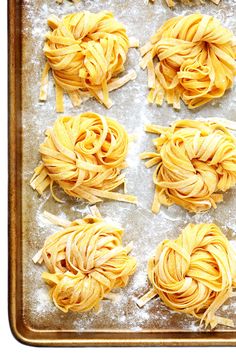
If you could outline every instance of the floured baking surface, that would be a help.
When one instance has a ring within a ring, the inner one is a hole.
[[[56,203],[47,191],[41,198],[30,188],[29,181],[39,160],[38,146],[44,139],[44,130],[52,125],[57,116],[55,110],[55,94],[51,78],[47,103],[39,103],[38,99],[41,73],[44,63],[42,51],[44,34],[48,31],[47,18],[50,14],[61,15],[86,9],[95,12],[102,10],[110,10],[126,26],[128,35],[138,37],[142,46],[155,31],[167,19],[173,16],[190,14],[198,11],[215,16],[236,35],[236,0],[222,0],[219,6],[209,3],[201,6],[187,7],[179,4],[172,10],[168,8],[164,1],[159,0],[152,4],[145,4],[145,0],[85,0],[76,4],[66,1],[60,6],[53,0],[23,0],[23,7],[23,100],[22,104],[23,116],[23,280],[23,304],[24,320],[35,330],[75,330],[82,333],[86,331],[117,330],[140,331],[148,330],[165,331],[202,331],[197,322],[190,316],[175,313],[167,308],[158,299],[154,299],[140,310],[134,300],[145,293],[148,289],[146,268],[148,259],[153,252],[157,244],[165,238],[175,239],[181,230],[187,223],[214,222],[219,225],[236,248],[236,188],[224,194],[224,202],[218,205],[218,209],[197,215],[191,214],[176,206],[168,208],[162,207],[158,216],[150,212],[154,190],[152,176],[153,170],[144,168],[144,162],[139,160],[139,153],[153,150],[152,135],[144,132],[144,124],[151,123],[167,125],[177,119],[204,117],[223,117],[236,121],[236,87],[228,91],[224,97],[191,112],[182,103],[180,113],[165,104],[161,107],[149,105],[146,100],[147,92],[147,73],[139,68],[140,55],[138,50],[130,48],[126,69],[135,68],[138,78],[111,94],[114,105],[109,111],[95,100],[86,101],[79,109],[74,109],[69,99],[65,100],[65,115],[73,115],[89,110],[112,117],[122,123],[133,138],[129,148],[127,175],[127,193],[136,195],[139,200],[138,206],[112,201],[106,201],[98,206],[102,216],[125,228],[124,245],[133,240],[135,245],[131,254],[137,258],[138,268],[127,287],[117,291],[116,301],[104,300],[99,311],[82,314],[64,314],[54,306],[48,294],[48,289],[41,278],[42,267],[34,264],[30,258],[41,248],[46,237],[56,231],[58,227],[52,225],[42,216],[45,210],[71,220],[86,215],[89,211],[86,203],[68,197],[58,189],[57,194],[66,202],[62,204]],[[217,314],[234,319],[236,326],[236,298],[231,298]],[[227,327],[219,326],[216,331],[229,330]]]

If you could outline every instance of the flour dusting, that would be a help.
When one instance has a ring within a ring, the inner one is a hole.
[[[23,0],[23,50],[22,54],[23,64],[23,100],[22,104],[23,114],[23,232],[24,236],[23,251],[24,266],[23,301],[24,315],[34,329],[75,330],[79,332],[122,329],[132,331],[155,330],[178,331],[200,331],[204,330],[194,318],[171,311],[157,297],[140,309],[135,301],[149,289],[147,274],[147,261],[154,252],[158,243],[167,238],[175,239],[181,230],[188,223],[214,222],[219,225],[236,248],[236,197],[235,188],[224,194],[224,202],[218,205],[218,209],[197,215],[191,214],[177,206],[163,207],[158,215],[154,215],[150,210],[154,193],[152,178],[153,169],[145,169],[144,162],[139,160],[139,154],[146,150],[153,150],[152,140],[155,135],[144,133],[144,125],[152,123],[167,125],[177,119],[217,116],[236,121],[236,89],[229,90],[224,97],[208,104],[198,110],[190,111],[182,104],[180,113],[165,104],[159,108],[148,104],[146,98],[148,92],[147,85],[147,73],[139,68],[140,55],[138,49],[130,49],[125,67],[126,71],[134,67],[137,73],[137,79],[110,94],[114,104],[109,111],[94,100],[87,101],[78,109],[73,108],[69,98],[65,98],[65,115],[74,115],[90,110],[112,117],[124,125],[131,138],[127,160],[129,166],[126,170],[127,186],[127,193],[136,195],[139,201],[138,206],[118,202],[106,201],[98,206],[102,215],[106,220],[124,228],[123,245],[134,242],[134,247],[131,254],[137,258],[137,272],[131,277],[127,287],[114,291],[117,295],[114,301],[108,300],[101,301],[100,310],[82,314],[70,313],[65,315],[55,307],[49,296],[47,286],[40,277],[44,267],[34,264],[30,258],[43,246],[45,238],[60,229],[48,222],[42,214],[45,210],[63,218],[71,220],[85,216],[89,211],[87,204],[67,196],[58,188],[55,193],[64,203],[56,203],[48,191],[41,197],[29,187],[29,181],[39,161],[38,146],[43,142],[45,130],[52,125],[57,116],[55,109],[55,92],[52,77],[49,84],[48,99],[44,104],[38,101],[41,74],[45,62],[42,51],[45,33],[49,30],[47,23],[48,16],[52,14],[60,16],[77,11],[86,10],[94,12],[105,10],[112,11],[117,19],[125,25],[128,35],[139,39],[142,46],[164,21],[173,16],[190,14],[195,11],[211,14],[217,18],[236,35],[236,1],[222,0],[218,7],[208,1],[205,5],[190,8],[179,4],[172,10],[165,5],[164,1],[156,0],[154,4],[145,4],[145,0],[93,0],[87,0],[76,3],[64,0],[64,4],[58,5],[56,1],[30,0]],[[221,309],[220,313],[236,321],[236,309],[235,298],[231,298]],[[219,325],[217,331],[228,330]]]

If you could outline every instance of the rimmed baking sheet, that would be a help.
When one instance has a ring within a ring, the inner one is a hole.
[[[128,35],[138,37],[142,46],[166,19],[180,14],[184,15],[198,11],[215,16],[227,27],[236,34],[236,1],[222,0],[219,6],[208,2],[204,5],[192,7],[178,5],[172,10],[167,7],[164,1],[156,0],[155,4],[147,4],[142,0],[109,0],[81,1],[77,5],[65,0],[61,6],[53,0],[16,1],[10,0],[9,5],[10,112],[9,117],[9,151],[10,161],[9,172],[10,182],[9,189],[10,211],[10,271],[9,275],[10,287],[10,319],[13,332],[24,343],[40,345],[205,345],[236,344],[236,330],[220,326],[213,332],[206,331],[190,316],[175,313],[166,308],[158,299],[154,299],[141,309],[136,306],[135,299],[145,293],[148,288],[146,268],[147,261],[158,243],[165,238],[176,238],[180,230],[189,222],[216,222],[223,230],[235,246],[236,242],[236,190],[232,189],[224,195],[224,201],[216,209],[203,214],[193,215],[176,206],[168,208],[163,207],[158,215],[152,214],[150,210],[154,191],[152,180],[152,170],[147,170],[139,159],[139,153],[147,149],[152,150],[152,135],[144,133],[144,124],[151,123],[166,125],[177,119],[204,117],[223,117],[236,121],[236,89],[229,90],[223,98],[206,105],[199,110],[189,111],[182,103],[180,113],[165,104],[161,107],[148,105],[146,99],[147,91],[147,75],[139,67],[140,56],[138,50],[130,49],[126,66],[127,70],[133,68],[137,71],[138,78],[110,95],[115,104],[108,110],[94,100],[87,101],[78,109],[74,109],[68,98],[65,103],[65,115],[73,115],[90,110],[110,116],[122,123],[133,138],[129,148],[127,175],[127,185],[128,193],[137,195],[139,201],[138,206],[118,202],[106,201],[98,206],[104,217],[125,228],[124,244],[134,240],[133,255],[137,258],[138,266],[137,271],[126,288],[119,290],[115,301],[103,301],[99,311],[82,314],[65,314],[56,309],[49,297],[47,287],[41,279],[42,267],[33,264],[32,257],[43,244],[45,238],[59,228],[50,224],[43,216],[44,210],[72,220],[88,213],[87,204],[60,194],[65,203],[61,204],[55,202],[47,191],[41,198],[30,188],[29,183],[34,168],[39,160],[38,146],[43,141],[45,129],[52,125],[57,116],[55,109],[55,96],[52,79],[50,81],[48,99],[44,105],[38,101],[40,79],[44,61],[42,52],[44,35],[48,30],[47,17],[51,14],[62,15],[76,11],[87,10],[95,12],[102,10],[110,10],[126,26]],[[219,314],[236,320],[236,304],[232,298],[220,309]]]

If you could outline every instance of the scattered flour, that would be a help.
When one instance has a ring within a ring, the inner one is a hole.
[[[159,299],[155,298],[140,310],[134,301],[149,289],[147,277],[147,260],[153,253],[158,243],[166,238],[176,238],[181,230],[187,223],[216,222],[227,234],[235,246],[236,216],[235,189],[225,194],[223,203],[215,210],[197,215],[191,214],[176,206],[168,208],[163,207],[158,215],[152,214],[150,210],[153,197],[152,170],[144,167],[144,162],[139,160],[139,154],[143,151],[153,149],[152,140],[154,135],[144,133],[144,126],[149,123],[167,125],[177,119],[215,116],[224,116],[229,119],[236,120],[236,99],[235,88],[227,93],[223,98],[194,111],[189,111],[183,105],[179,113],[164,104],[161,108],[148,105],[146,100],[147,90],[147,74],[139,68],[140,57],[137,49],[130,49],[126,69],[135,68],[138,74],[137,79],[111,94],[114,105],[108,112],[104,107],[94,100],[87,101],[76,111],[67,97],[65,104],[65,113],[74,115],[87,110],[91,110],[113,117],[123,124],[132,138],[129,147],[127,175],[127,192],[138,196],[139,202],[138,206],[117,202],[107,201],[99,206],[101,214],[108,220],[125,229],[124,244],[134,240],[132,255],[136,257],[138,264],[137,271],[126,288],[115,291],[119,295],[115,301],[103,300],[99,311],[80,314],[64,314],[54,306],[48,295],[48,290],[41,278],[42,267],[33,264],[31,258],[42,246],[46,237],[59,229],[48,222],[41,213],[46,210],[60,217],[72,220],[76,218],[85,216],[88,212],[87,204],[67,197],[58,189],[57,194],[65,203],[57,204],[47,192],[40,198],[29,186],[29,180],[39,160],[38,147],[43,140],[45,129],[52,125],[57,116],[55,112],[55,95],[52,78],[50,82],[47,102],[43,104],[38,102],[40,79],[44,63],[42,52],[44,36],[48,30],[47,17],[51,14],[62,15],[75,11],[86,10],[97,11],[106,9],[112,11],[118,19],[124,23],[130,36],[137,36],[142,46],[154,32],[166,19],[179,14],[186,15],[192,13],[194,8],[188,8],[178,4],[172,11],[161,0],[152,5],[145,5],[143,0],[115,0],[87,0],[74,4],[65,0],[63,5],[59,5],[53,0],[49,1],[37,0],[23,0],[23,93],[23,183],[23,208],[24,242],[23,246],[24,260],[24,315],[31,323],[34,328],[42,328],[86,331],[127,329],[133,331],[140,331],[150,329],[197,331],[202,330],[193,318],[171,311],[164,306]],[[197,7],[197,11],[210,13],[218,18],[236,34],[236,1],[223,0],[218,7],[209,2],[205,5]],[[235,304],[227,305],[221,309],[236,319]]]

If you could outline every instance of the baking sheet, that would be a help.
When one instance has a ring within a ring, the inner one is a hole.
[[[61,16],[72,12],[86,10],[92,11],[109,10],[125,25],[129,36],[137,36],[142,46],[161,24],[170,17],[198,12],[213,15],[236,34],[236,0],[222,0],[219,6],[210,3],[190,8],[179,4],[172,10],[167,7],[164,1],[156,0],[155,4],[145,4],[145,0],[106,0],[87,0],[74,4],[65,0],[63,5],[59,5],[53,0],[24,0],[22,7],[23,28],[22,59],[22,110],[23,164],[22,168],[23,252],[23,295],[22,304],[24,321],[34,331],[75,331],[82,336],[84,332],[118,331],[141,332],[145,331],[168,332],[176,331],[199,332],[204,331],[192,317],[171,311],[156,297],[140,310],[134,301],[148,290],[148,285],[146,268],[148,258],[152,255],[157,244],[165,238],[175,239],[180,231],[187,223],[214,222],[219,225],[235,246],[236,244],[236,191],[233,189],[224,194],[224,202],[218,205],[218,209],[202,214],[191,214],[176,206],[168,208],[163,207],[158,215],[152,214],[150,210],[154,192],[152,180],[152,169],[145,169],[143,161],[139,161],[139,153],[153,149],[152,142],[153,135],[144,133],[144,124],[153,123],[167,125],[177,119],[218,116],[236,121],[236,87],[226,93],[223,98],[206,105],[198,110],[190,111],[182,104],[180,113],[165,104],[161,107],[148,105],[146,99],[147,91],[147,73],[139,68],[140,55],[137,49],[130,49],[126,66],[127,70],[133,68],[137,71],[137,79],[111,94],[114,105],[109,111],[95,100],[90,100],[82,104],[79,109],[74,109],[69,99],[65,100],[65,115],[73,115],[90,110],[117,119],[135,139],[130,145],[128,159],[129,166],[126,171],[128,193],[136,195],[139,201],[138,206],[118,202],[106,201],[98,206],[103,217],[125,228],[124,244],[134,240],[132,255],[137,258],[137,270],[126,288],[116,291],[117,297],[115,301],[103,300],[99,311],[82,314],[69,313],[65,314],[55,307],[48,295],[48,288],[41,278],[43,267],[32,263],[32,257],[42,246],[46,237],[56,231],[58,227],[52,225],[42,216],[45,210],[54,214],[71,220],[85,216],[88,212],[87,204],[69,197],[57,190],[65,203],[61,204],[54,201],[48,191],[41,197],[29,187],[29,181],[39,160],[38,146],[44,139],[44,131],[53,124],[57,116],[55,109],[55,96],[52,78],[49,87],[47,103],[38,102],[40,79],[44,63],[42,51],[44,39],[44,34],[48,31],[47,18],[51,13]],[[236,302],[232,299],[224,304],[218,314],[234,319],[236,324]],[[216,332],[233,330],[219,325]]]

